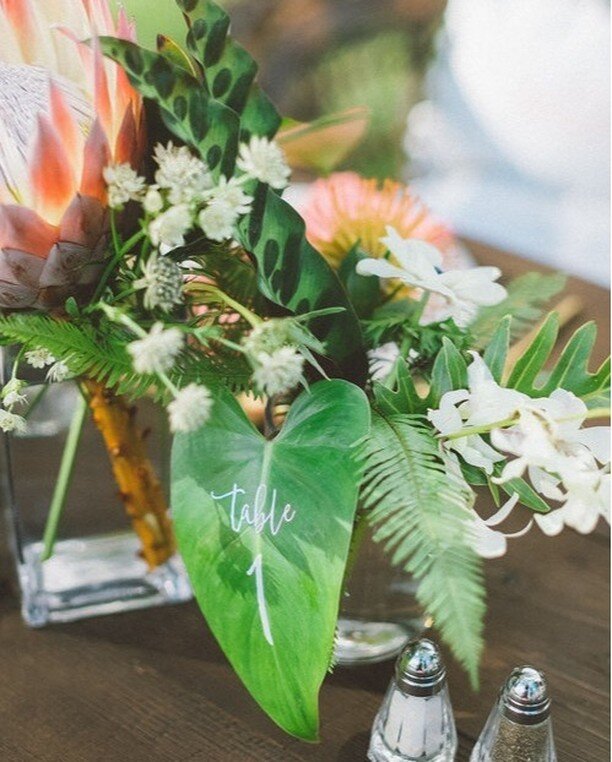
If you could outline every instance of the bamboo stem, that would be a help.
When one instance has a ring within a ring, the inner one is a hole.
[[[141,540],[141,553],[151,570],[169,559],[175,551],[175,541],[161,484],[147,455],[143,435],[136,425],[134,408],[129,406],[123,398],[114,394],[97,381],[85,380],[84,385],[89,394],[89,405],[95,422],[103,437],[126,512],[131,519],[134,530]]]

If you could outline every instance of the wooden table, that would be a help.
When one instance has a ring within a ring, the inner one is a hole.
[[[349,670],[338,668],[327,681],[321,694],[322,742],[311,746],[287,738],[260,712],[229,667],[193,604],[106,617],[30,632],[21,623],[17,602],[5,580],[0,586],[0,761],[5,762],[49,761],[56,762],[140,762],[171,761],[288,762],[303,760],[358,762],[365,759],[369,729],[391,675],[391,663]],[[560,762],[602,762],[609,759],[609,553],[607,532],[603,527],[586,538],[568,530],[554,540],[536,530],[511,545],[505,558],[487,564],[489,610],[486,629],[487,646],[482,669],[481,693],[472,693],[461,670],[448,658],[450,686],[460,737],[459,761],[466,760],[504,678],[513,666],[530,661],[547,672],[554,701],[553,715]],[[601,360],[609,344],[607,291],[573,280],[569,289],[584,299],[583,319],[594,318],[602,325],[596,355]],[[472,248],[482,262],[498,264],[513,275],[528,269],[524,261],[473,243]]]

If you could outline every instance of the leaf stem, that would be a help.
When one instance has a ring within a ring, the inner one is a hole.
[[[238,302],[217,287],[210,284],[190,282],[185,288],[186,293],[194,292],[209,293],[213,296],[216,296],[239,314],[254,328],[258,326],[263,321],[257,315],[243,305]]]
[[[58,524],[64,507],[73,472],[75,459],[87,410],[87,402],[82,392],[78,398],[69,429],[63,453],[57,480],[54,490],[43,536],[43,550],[41,556],[41,561],[47,561],[52,555],[57,533]]]
[[[505,428],[514,424],[517,422],[517,416],[515,415],[505,419],[491,423],[478,426],[467,427],[457,432],[442,437],[447,440],[453,440],[472,435],[488,433],[495,429]],[[602,407],[592,409],[584,413],[553,419],[555,423],[564,423],[579,420],[586,420],[607,417],[610,415],[610,408]]]

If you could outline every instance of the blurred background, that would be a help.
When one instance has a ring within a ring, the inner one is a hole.
[[[609,284],[610,202],[610,0],[417,0],[221,0],[232,16],[232,33],[260,62],[260,80],[283,114],[303,121],[355,105],[367,105],[372,116],[367,136],[341,166],[377,178],[389,177],[410,182],[434,212],[463,235],[518,253],[601,284]],[[180,40],[183,36],[182,20],[173,0],[155,0],[153,14],[151,0],[123,0],[123,4],[136,19],[141,42],[152,47],[159,29]]]

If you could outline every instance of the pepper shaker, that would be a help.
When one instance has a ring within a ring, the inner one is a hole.
[[[542,672],[530,666],[524,666],[515,668],[501,690],[499,698],[490,715],[470,758],[470,762],[556,762],[557,758],[554,744],[550,714],[550,702],[545,678]]]
[[[457,736],[446,681],[446,671],[437,647],[431,640],[421,639],[410,642],[396,662],[395,676],[392,680],[380,709],[374,721],[368,754],[369,762],[453,762],[457,747]]]

